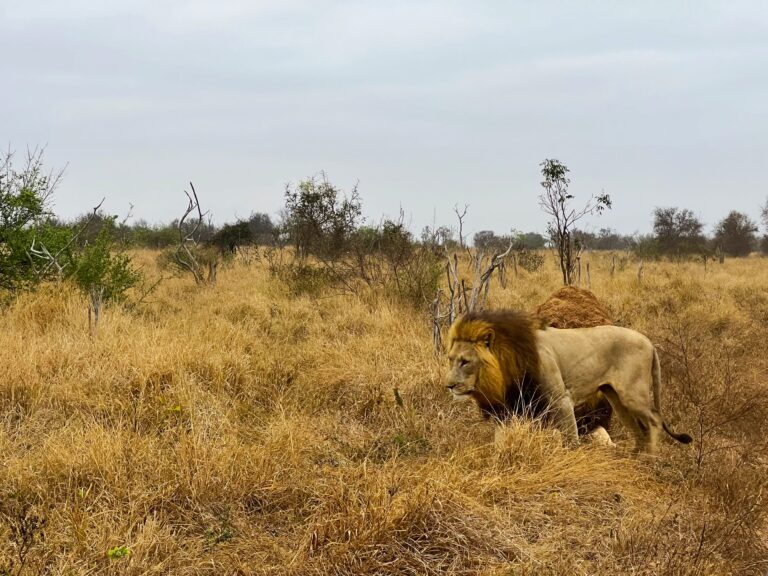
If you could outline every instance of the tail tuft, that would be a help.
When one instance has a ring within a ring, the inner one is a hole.
[[[667,434],[668,434],[673,438],[679,442],[684,444],[688,444],[692,442],[693,438],[689,434],[683,433],[677,433],[670,429],[666,422],[663,422],[663,428]]]

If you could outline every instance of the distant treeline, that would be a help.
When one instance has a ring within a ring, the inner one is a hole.
[[[625,235],[610,228],[601,228],[597,232],[578,230],[573,233],[575,241],[586,250],[630,251],[644,258],[714,255],[720,252],[728,256],[743,256],[755,251],[768,252],[768,235],[759,236],[757,224],[745,214],[733,211],[717,224],[711,237],[703,233],[704,224],[691,210],[673,207],[654,209],[653,233]],[[85,229],[79,236],[79,242],[86,244],[96,238],[108,221],[114,239],[127,247],[161,249],[178,244],[180,236],[178,220],[153,225],[144,220],[117,222],[115,217],[100,212],[96,216],[84,215],[70,222],[51,217],[46,224],[54,228]],[[257,245],[280,245],[293,243],[295,227],[286,222],[275,222],[268,214],[255,212],[248,218],[217,226],[210,222],[202,222],[196,235],[200,242],[232,253],[238,246]],[[474,234],[471,245],[488,253],[505,251],[511,244],[515,250],[535,250],[549,247],[551,239],[541,233],[513,231],[509,234],[499,234],[485,229]],[[425,226],[416,242],[445,244],[448,248],[460,247],[463,243],[454,227],[443,226],[433,229]],[[763,219],[768,231],[768,213],[763,209]],[[364,230],[371,226],[359,224],[359,229]],[[192,225],[185,223],[183,229]]]
[[[671,257],[676,258],[722,254],[733,257],[745,256],[758,250],[768,255],[768,233],[760,236],[757,224],[744,213],[733,211],[717,224],[711,237],[703,233],[704,224],[690,209],[670,208],[655,208],[653,214],[654,222],[652,234],[623,235],[610,228],[602,228],[597,232],[578,230],[573,232],[574,240],[587,250],[631,251],[640,257],[649,258]],[[548,247],[550,238],[537,233],[513,233],[509,235],[498,235],[491,231],[481,231],[474,235],[474,246],[486,250],[499,250],[508,246],[512,241],[516,247],[534,249]],[[768,202],[760,214],[767,233],[768,231]]]
[[[161,249],[180,244],[180,233],[190,231],[194,224],[185,222],[180,229],[178,218],[163,224],[151,224],[142,219],[131,222],[118,220],[118,218],[100,211],[95,214],[84,214],[69,222],[52,216],[45,224],[53,228],[76,230],[82,229],[78,237],[78,242],[84,244],[92,242],[104,228],[108,227],[114,240],[126,247]],[[279,227],[272,220],[268,214],[254,213],[247,219],[243,219],[217,226],[210,222],[203,221],[199,226],[195,235],[199,242],[218,247],[225,251],[233,251],[237,246],[252,245],[272,245],[279,241]]]

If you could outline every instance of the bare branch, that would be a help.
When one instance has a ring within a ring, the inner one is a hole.
[[[35,239],[33,239],[32,245],[27,253],[29,257],[34,256],[47,262],[44,268],[35,273],[40,277],[48,273],[51,267],[55,267],[60,279],[67,264],[60,264],[58,259],[78,238],[89,226],[94,219],[98,216],[98,212],[106,198],[102,198],[98,205],[93,208],[89,217],[80,227],[65,245],[54,254],[50,253],[45,246],[40,243],[40,249],[35,249]]]
[[[463,225],[464,219],[467,213],[469,205],[465,204],[463,209],[461,212],[458,208],[458,204],[454,206],[454,212],[456,213],[459,223],[459,243],[461,248],[465,247],[463,232]]]
[[[489,266],[482,272],[480,273],[482,258],[477,259],[477,265],[475,275],[475,281],[473,282],[472,293],[468,306],[468,311],[474,310],[478,303],[478,298],[485,288],[486,297],[484,300],[484,304],[487,297],[488,286],[492,275],[494,271],[501,268],[504,264],[505,260],[512,252],[514,241],[512,241],[506,251],[500,254],[494,254],[491,258]]]
[[[126,215],[121,222],[120,225],[126,225],[127,221],[133,216],[133,210],[134,206],[133,204],[129,202],[129,209]]]
[[[208,275],[206,279],[204,267],[198,260],[190,246],[194,247],[198,245],[197,235],[205,217],[209,212],[202,212],[197,194],[194,185],[190,181],[191,194],[185,190],[184,192],[188,199],[188,205],[178,223],[179,241],[174,257],[175,261],[180,268],[188,271],[193,277],[196,284],[214,284],[216,279],[217,261],[208,262]],[[185,233],[184,226],[186,219],[196,211],[195,221],[190,230]]]

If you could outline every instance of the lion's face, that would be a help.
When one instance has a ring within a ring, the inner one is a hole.
[[[465,400],[470,398],[477,388],[480,369],[482,363],[474,344],[468,342],[458,341],[453,343],[448,353],[450,367],[446,379],[446,385],[453,395],[454,399]]]

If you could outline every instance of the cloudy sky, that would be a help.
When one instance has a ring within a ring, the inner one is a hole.
[[[431,222],[452,223],[454,204],[469,204],[468,229],[543,230],[546,222],[538,207],[540,161],[555,157],[571,167],[572,191],[580,201],[604,190],[614,198],[614,210],[589,222],[592,227],[611,226],[623,232],[649,231],[654,206],[688,206],[710,225],[735,208],[756,217],[768,193],[764,172],[768,149],[768,3],[739,1],[441,1],[198,0],[0,0],[0,142],[18,150],[44,144],[49,167],[69,166],[56,198],[56,211],[66,217],[85,211],[106,195],[105,209],[122,215],[133,202],[135,216],[158,222],[178,216],[185,202],[182,191],[190,179],[218,223],[258,211],[276,214],[282,204],[283,187],[324,170],[333,183],[347,191],[358,181],[367,217],[395,216],[402,206],[414,231]]]

